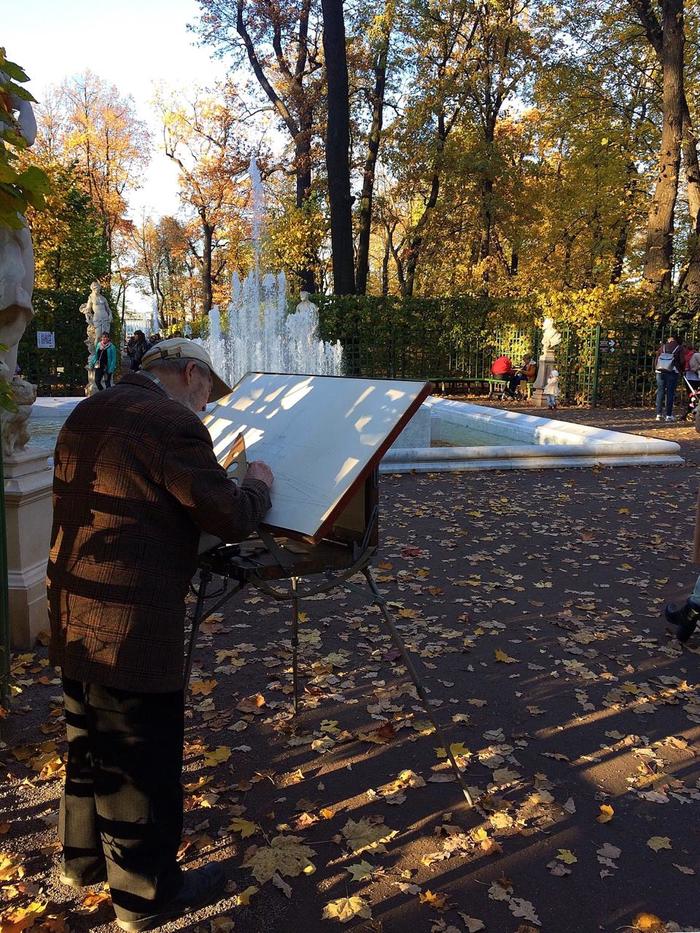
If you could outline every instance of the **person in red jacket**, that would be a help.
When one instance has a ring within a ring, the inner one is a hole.
[[[495,377],[507,380],[507,386],[505,391],[505,395],[512,399],[516,399],[516,393],[520,382],[527,378],[525,374],[522,370],[516,370],[510,358],[506,354],[495,359],[491,367],[491,374]]]

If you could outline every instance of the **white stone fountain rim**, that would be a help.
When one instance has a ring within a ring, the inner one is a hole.
[[[671,465],[684,463],[678,443],[531,415],[511,410],[487,407],[459,401],[443,399],[432,396],[424,404],[431,411],[431,440],[441,440],[446,427],[453,436],[461,428],[478,430],[483,433],[514,440],[514,444],[471,447],[458,446],[411,448],[394,448],[387,452],[380,467],[380,472],[432,472],[507,469],[538,469],[564,467],[607,465]]]
[[[423,404],[430,409],[433,438],[440,424],[477,429],[484,433],[513,439],[514,443],[506,445],[459,447],[393,448],[387,452],[380,466],[380,472],[432,472],[507,469],[529,469],[605,465],[671,465],[684,463],[678,443],[536,416],[515,411],[489,407],[432,396]],[[39,397],[33,407],[32,418],[67,416],[83,397]]]

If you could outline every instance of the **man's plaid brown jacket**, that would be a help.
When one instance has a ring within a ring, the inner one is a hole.
[[[75,408],[59,434],[55,454],[53,527],[47,577],[51,632],[50,659],[70,678],[138,692],[165,692],[183,689],[185,599],[189,582],[196,570],[200,529],[227,541],[240,540],[255,530],[271,504],[266,484],[258,480],[246,480],[240,488],[230,481],[214,456],[210,435],[197,416],[146,376],[136,372],[125,377],[118,385],[86,399]]]

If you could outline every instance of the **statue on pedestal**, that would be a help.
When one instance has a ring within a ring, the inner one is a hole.
[[[24,217],[19,215],[20,226],[14,229],[0,226],[0,346],[0,372],[10,385],[14,401],[18,408],[16,412],[2,412],[2,448],[5,458],[25,448],[30,438],[26,426],[36,394],[36,387],[17,376],[18,347],[27,325],[34,314],[31,301],[34,281],[34,257],[31,236]],[[31,104],[13,93],[8,93],[9,109],[15,115],[15,127],[29,147],[35,142],[37,127]],[[0,73],[0,77],[7,81],[5,73]]]
[[[301,291],[299,301],[294,312],[289,314],[285,322],[287,341],[286,353],[290,372],[297,372],[304,371],[304,366],[310,358],[318,341],[319,315],[317,306],[309,300],[309,292]]]
[[[544,407],[546,403],[543,391],[549,379],[555,363],[555,349],[561,343],[562,337],[561,333],[557,330],[551,317],[544,317],[542,331],[542,350],[539,361],[537,375],[533,387],[533,404],[537,407]]]
[[[110,333],[112,322],[112,314],[106,299],[102,294],[100,284],[94,280],[91,285],[91,291],[86,303],[80,306],[80,311],[86,317],[87,333],[85,342],[88,352],[88,361],[86,367],[88,374],[88,383],[85,389],[86,396],[91,396],[98,391],[95,381],[94,370],[90,364],[96,346],[103,333]]]

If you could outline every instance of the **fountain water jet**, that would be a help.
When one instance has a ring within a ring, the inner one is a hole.
[[[237,272],[233,274],[226,332],[222,332],[220,310],[214,305],[209,315],[209,337],[201,341],[209,352],[213,365],[228,384],[233,385],[247,372],[307,373],[325,375],[339,375],[342,371],[342,349],[340,343],[327,343],[318,339],[318,314],[311,302],[303,302],[300,310],[287,315],[287,284],[284,272],[261,274],[261,234],[264,204],[260,172],[254,156],[249,164],[252,189],[252,236],[254,251],[253,265],[242,283]]]

